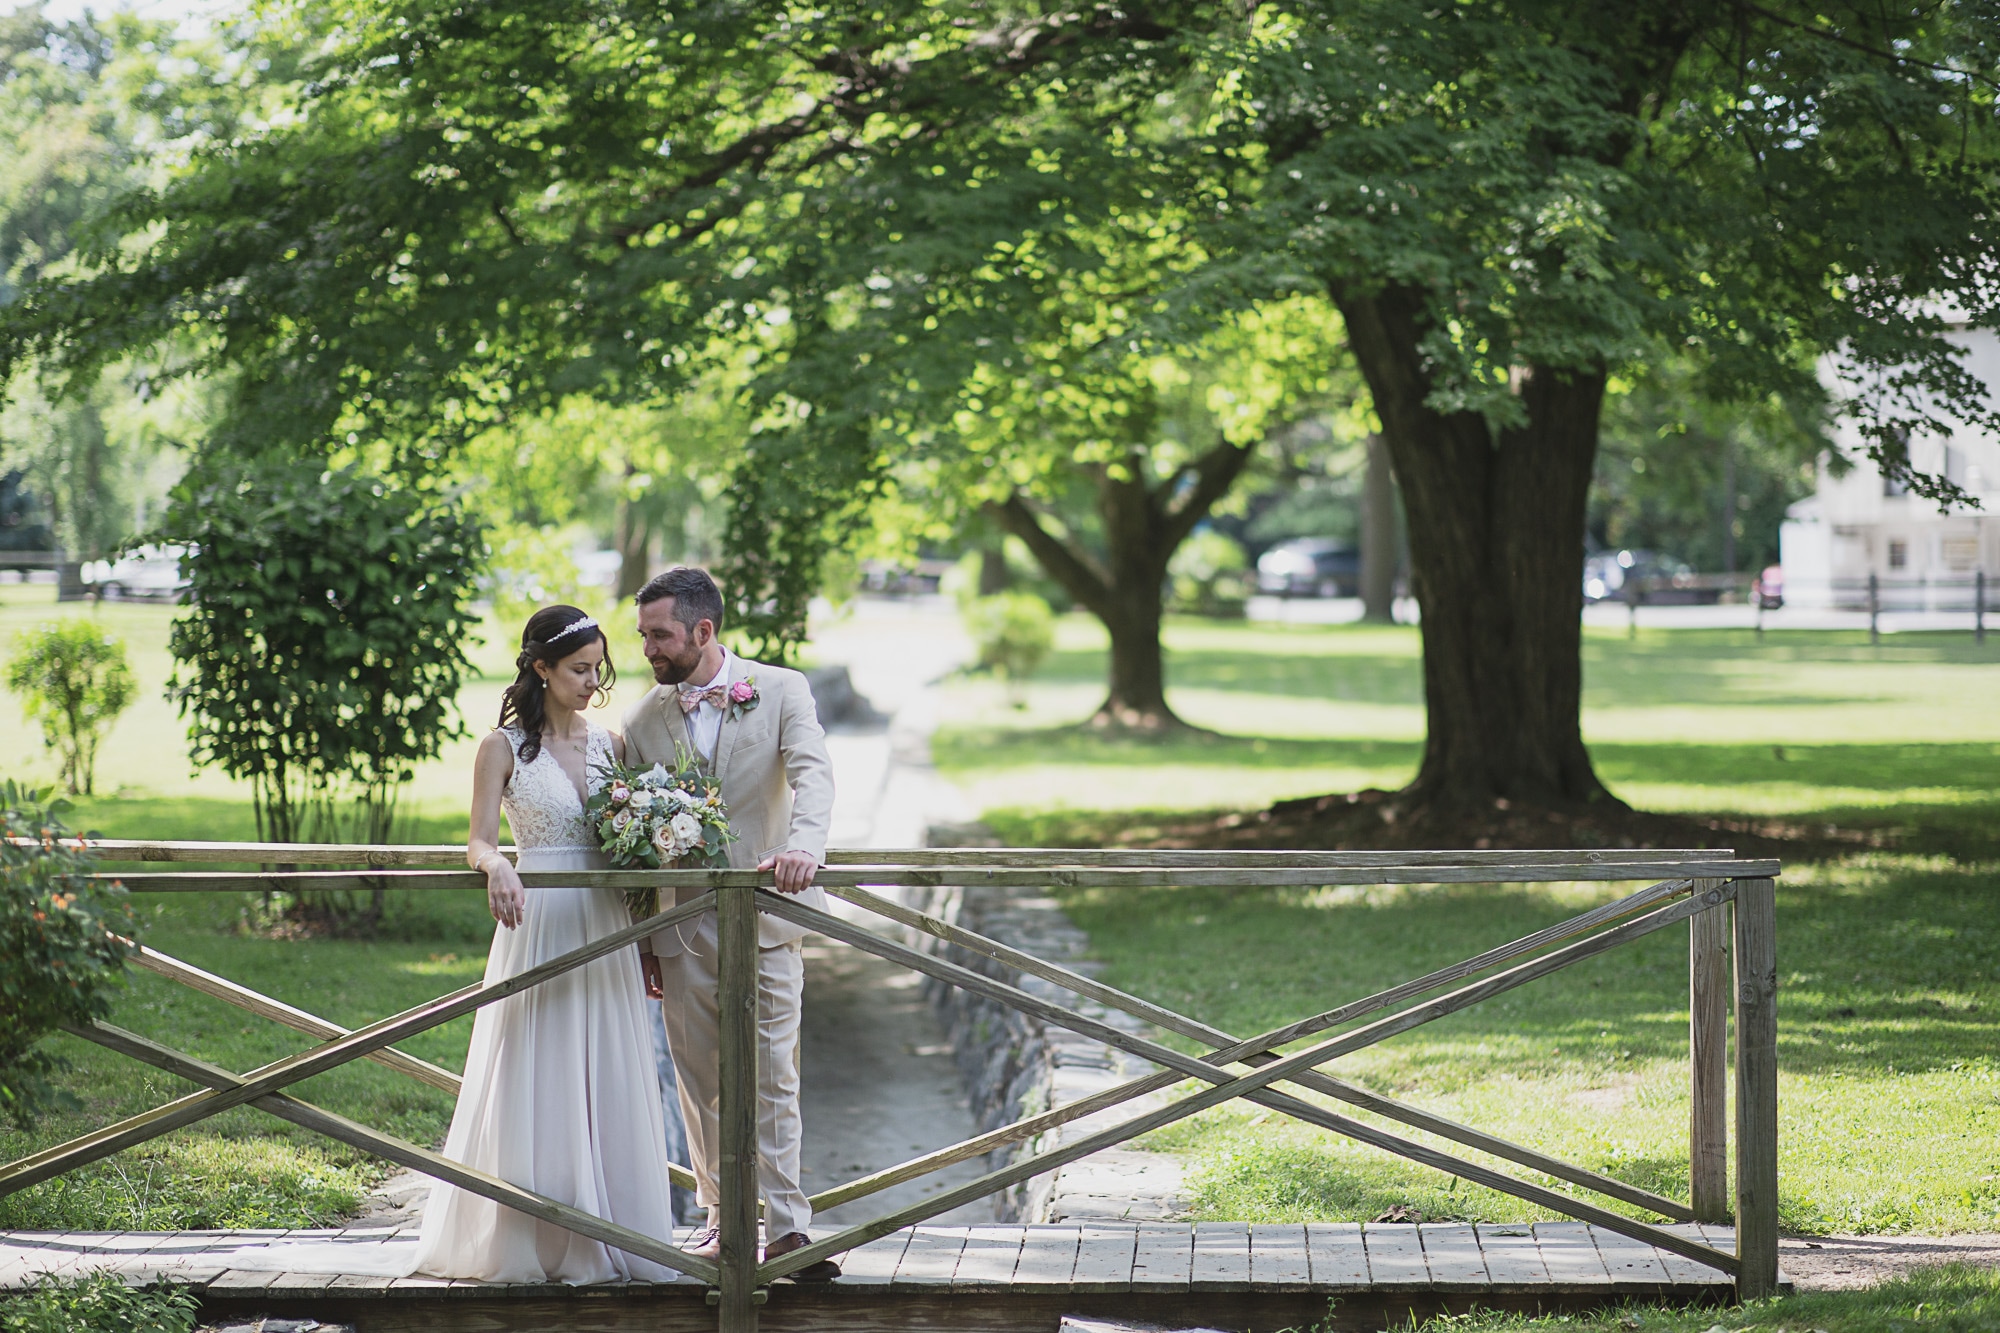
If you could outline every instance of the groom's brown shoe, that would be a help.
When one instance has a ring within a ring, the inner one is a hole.
[[[789,1275],[790,1279],[801,1282],[813,1282],[830,1281],[841,1276],[841,1270],[838,1264],[831,1260],[821,1260]],[[767,1263],[799,1249],[809,1244],[809,1238],[805,1233],[791,1232],[769,1242],[765,1248],[764,1259]]]
[[[690,1253],[698,1257],[714,1261],[719,1259],[720,1249],[719,1229],[711,1226],[695,1234],[684,1248]]]

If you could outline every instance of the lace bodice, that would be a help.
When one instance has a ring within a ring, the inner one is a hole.
[[[517,727],[502,728],[513,748],[516,763],[501,796],[517,847],[524,849],[596,850],[599,844],[589,828],[571,778],[544,745],[533,761],[524,764],[519,756],[525,736]],[[609,731],[586,721],[587,790],[593,793],[602,785],[601,771],[614,759]]]

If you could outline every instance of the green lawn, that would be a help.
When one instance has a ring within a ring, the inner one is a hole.
[[[1859,829],[1884,849],[1787,870],[1780,895],[1783,1216],[1798,1231],[2000,1230],[2000,835],[2000,643],[1982,651],[1965,636],[1899,636],[1874,649],[1862,635],[1752,635],[1747,631],[1588,636],[1585,727],[1601,772],[1616,792],[1644,808],[1760,815],[1790,826]],[[1105,738],[1073,726],[1099,699],[1104,655],[1093,627],[1072,618],[1020,711],[984,680],[954,683],[936,755],[1008,843],[1092,842],[1157,815],[1258,806],[1276,798],[1406,782],[1416,764],[1422,724],[1416,632],[1406,629],[1300,629],[1179,623],[1168,632],[1175,708],[1214,733],[1160,741]],[[1669,931],[1335,1065],[1347,1077],[1671,1194],[1686,1191],[1686,933]],[[1275,1026],[1544,926],[1622,889],[1565,885],[1341,890],[1073,892],[1064,901],[1116,983],[1240,1034]],[[1537,1215],[1520,1203],[1251,1108],[1220,1108],[1149,1139],[1189,1161],[1198,1217],[1257,1220],[1363,1219],[1405,1202],[1431,1215],[1498,1220]]]
[[[1927,1269],[1865,1290],[1809,1292],[1780,1297],[1732,1309],[1697,1308],[1616,1307],[1585,1315],[1534,1318],[1485,1312],[1433,1321],[1422,1326],[1421,1333],[1754,1333],[1952,1333],[1987,1333],[2000,1326],[2000,1273],[1960,1264]]]

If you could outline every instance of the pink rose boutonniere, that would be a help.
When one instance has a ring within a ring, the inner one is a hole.
[[[756,687],[754,675],[732,684],[728,691],[728,716],[733,720],[738,720],[745,714],[757,707],[760,697]]]

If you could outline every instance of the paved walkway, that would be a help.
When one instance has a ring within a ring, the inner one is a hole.
[[[884,1168],[978,1133],[957,1067],[914,973],[842,945],[810,938],[806,945],[807,983],[802,1042],[805,1186],[809,1193]],[[858,601],[850,615],[816,632],[814,647],[819,662],[846,666],[859,695],[879,711],[877,720],[839,724],[828,735],[837,793],[831,844],[847,848],[920,847],[930,823],[965,819],[962,797],[932,769],[928,737],[935,722],[932,684],[957,667],[970,651],[952,616],[928,600],[922,602]],[[816,1220],[831,1225],[852,1224],[977,1177],[985,1167],[977,1159],[824,1213]],[[984,1199],[939,1216],[938,1223],[974,1223],[992,1220],[992,1205]],[[837,913],[872,927],[880,923],[837,902]]]

